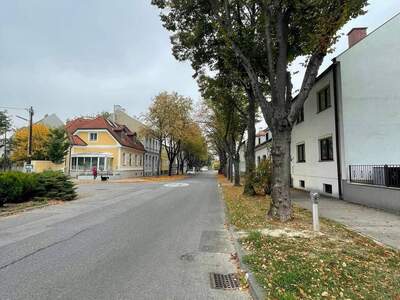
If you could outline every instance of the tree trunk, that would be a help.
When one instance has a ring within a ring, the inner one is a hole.
[[[248,110],[248,119],[247,128],[248,136],[245,154],[246,173],[245,177],[244,192],[245,195],[254,196],[256,193],[254,188],[254,184],[255,170],[256,169],[255,162],[255,142],[256,134],[255,123],[256,105],[254,96],[251,89],[248,92],[248,99],[249,103]]]
[[[172,170],[173,164],[173,160],[172,160],[170,161],[169,161],[168,176],[172,176]]]
[[[220,163],[218,173],[221,174],[225,174],[226,158],[226,154],[221,152],[219,154],[219,161]]]
[[[237,155],[236,153],[233,160],[234,168],[234,186],[240,186],[240,156],[238,152]]]
[[[284,223],[292,218],[292,207],[290,197],[290,153],[291,131],[290,127],[278,128],[279,131],[274,136],[272,144],[272,151],[271,151],[273,167],[272,190],[272,195],[271,193],[272,200],[270,209],[268,213],[268,218],[278,219]]]

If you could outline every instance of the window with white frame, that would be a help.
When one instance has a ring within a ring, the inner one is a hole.
[[[89,135],[89,140],[92,141],[97,141],[97,137],[98,137],[96,132],[90,132]]]
[[[123,152],[122,155],[122,163],[125,167],[126,163],[126,153]]]

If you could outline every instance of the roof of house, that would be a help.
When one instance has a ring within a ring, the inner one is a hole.
[[[69,139],[70,137],[71,144],[81,146],[86,146],[87,144],[86,142],[82,140],[79,136],[75,135],[69,135]]]
[[[70,137],[70,140],[73,145],[84,145],[81,143],[87,144],[74,134],[78,129],[102,129],[106,130],[123,146],[133,148],[139,150],[144,151],[144,147],[140,141],[136,140],[135,137],[136,134],[129,130],[127,126],[116,123],[101,116],[92,119],[88,118],[78,118],[67,123],[66,129]]]
[[[269,131],[269,129],[267,128],[262,130],[261,130],[256,133],[256,137],[258,137],[265,136]]]
[[[61,120],[55,113],[48,115],[46,114],[42,119],[35,123],[38,124],[42,124],[50,128],[58,128],[64,126],[64,124]]]

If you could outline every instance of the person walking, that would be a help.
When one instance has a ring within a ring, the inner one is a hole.
[[[97,178],[97,167],[95,166],[93,166],[92,171],[93,177],[95,181]]]

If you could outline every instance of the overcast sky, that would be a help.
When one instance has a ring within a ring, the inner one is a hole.
[[[55,113],[62,119],[104,111],[111,111],[114,104],[120,104],[132,114],[139,115],[146,110],[153,96],[162,90],[175,91],[197,100],[199,96],[196,83],[192,77],[193,73],[189,64],[176,61],[171,54],[169,35],[162,26],[158,16],[158,10],[150,5],[148,0],[0,0],[0,106],[34,107],[36,121],[45,114]],[[371,31],[400,11],[400,0],[371,0],[368,14],[349,23],[342,31],[346,33],[354,26],[367,26]],[[334,56],[346,49],[348,40],[344,36],[339,43]],[[14,115],[19,114],[24,115],[24,112],[8,110]],[[23,121],[15,120],[15,126],[24,125]],[[323,68],[328,65],[332,56],[328,56]]]

